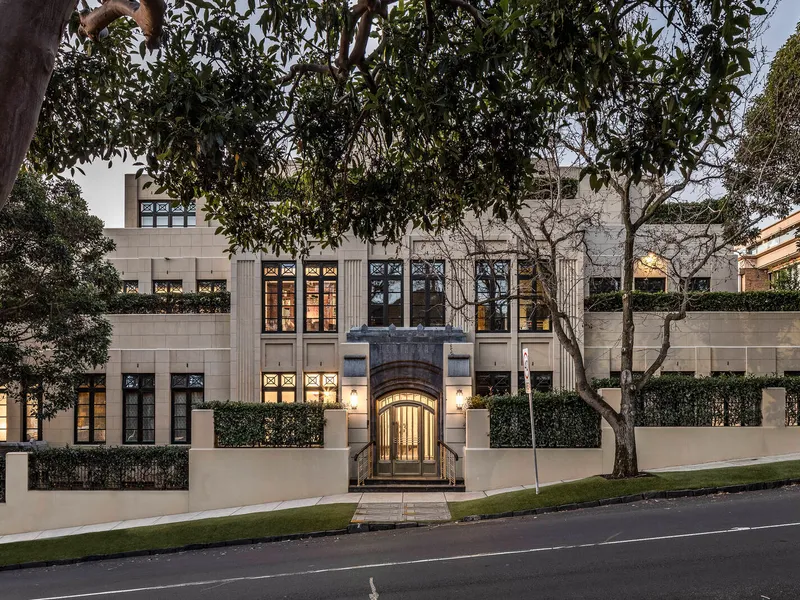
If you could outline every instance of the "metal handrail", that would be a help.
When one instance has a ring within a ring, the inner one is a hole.
[[[455,451],[442,441],[439,439],[438,443],[440,450],[442,474],[443,478],[447,480],[449,484],[454,486],[456,483],[456,463],[459,458]]]
[[[354,457],[354,460],[357,464],[357,485],[359,486],[364,485],[365,480],[367,479],[372,471],[372,453],[369,451],[376,442],[373,440],[369,442],[358,451]]]

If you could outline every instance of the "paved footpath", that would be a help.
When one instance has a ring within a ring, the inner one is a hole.
[[[205,519],[258,513],[327,504],[348,503],[358,504],[352,522],[358,522],[445,521],[451,519],[447,503],[479,499],[498,494],[531,489],[533,484],[509,488],[472,492],[416,492],[394,493],[351,493],[196,512],[153,517],[140,519],[0,536],[0,544],[51,538],[80,534],[193,521]],[[754,465],[794,460],[800,460],[800,453],[767,457],[743,459],[649,470],[653,472],[672,472]],[[554,481],[542,485],[541,487],[567,482],[563,481]]]

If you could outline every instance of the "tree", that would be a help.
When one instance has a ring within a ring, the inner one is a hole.
[[[76,387],[84,373],[107,361],[112,329],[110,323],[103,317],[108,303],[119,291],[119,279],[115,269],[104,257],[115,248],[113,241],[103,235],[103,221],[90,215],[77,185],[70,182],[48,183],[33,174],[20,174],[8,202],[0,212],[0,381],[10,386],[9,392],[20,400],[20,384],[41,385],[44,395],[41,417],[47,418],[74,404]]]
[[[795,264],[772,273],[770,284],[771,289],[783,291],[800,291],[800,275]]]

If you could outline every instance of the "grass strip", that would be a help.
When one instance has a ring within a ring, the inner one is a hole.
[[[83,534],[50,539],[0,544],[0,565],[69,559],[124,552],[182,547],[191,544],[200,544],[330,530],[345,529],[350,522],[356,508],[356,504],[330,504],[237,516],[214,518],[178,523]]]
[[[592,501],[653,491],[684,490],[716,487],[773,481],[800,477],[800,461],[787,461],[759,465],[678,472],[658,473],[648,477],[620,480],[610,480],[597,476],[574,482],[542,487],[538,496],[532,488],[471,501],[450,502],[449,507],[453,519],[457,520],[469,515],[494,514]]]

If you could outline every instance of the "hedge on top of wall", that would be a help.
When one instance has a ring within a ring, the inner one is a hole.
[[[342,409],[342,404],[304,403],[282,403],[208,402],[200,405],[196,408],[214,409],[214,423],[217,447],[319,447],[324,445],[324,410],[329,409]]]
[[[174,314],[197,313],[230,313],[230,292],[224,292],[198,293],[144,294],[130,293],[120,293],[108,304],[108,314]]]
[[[747,312],[780,311],[800,311],[800,291],[781,291],[771,290],[769,291],[732,292],[697,292],[689,293],[688,311],[724,311]],[[682,294],[673,292],[661,293],[631,292],[634,311],[661,312],[677,310],[682,300]],[[622,292],[613,292],[593,295],[585,298],[585,310],[589,312],[620,312],[622,308]]]
[[[537,448],[599,448],[601,439],[600,426],[600,416],[573,392],[533,392],[533,399]],[[471,397],[468,408],[488,408],[490,419],[490,446],[494,448],[531,448],[530,412],[527,394]]]
[[[696,202],[666,202],[658,207],[652,217],[648,220],[648,224],[721,224],[725,222],[726,212],[725,214],[726,205],[723,200],[708,200]]]
[[[187,490],[189,481],[189,448],[176,446],[99,446],[90,448],[70,447],[47,448],[29,452],[28,458],[29,470],[29,490]]]

